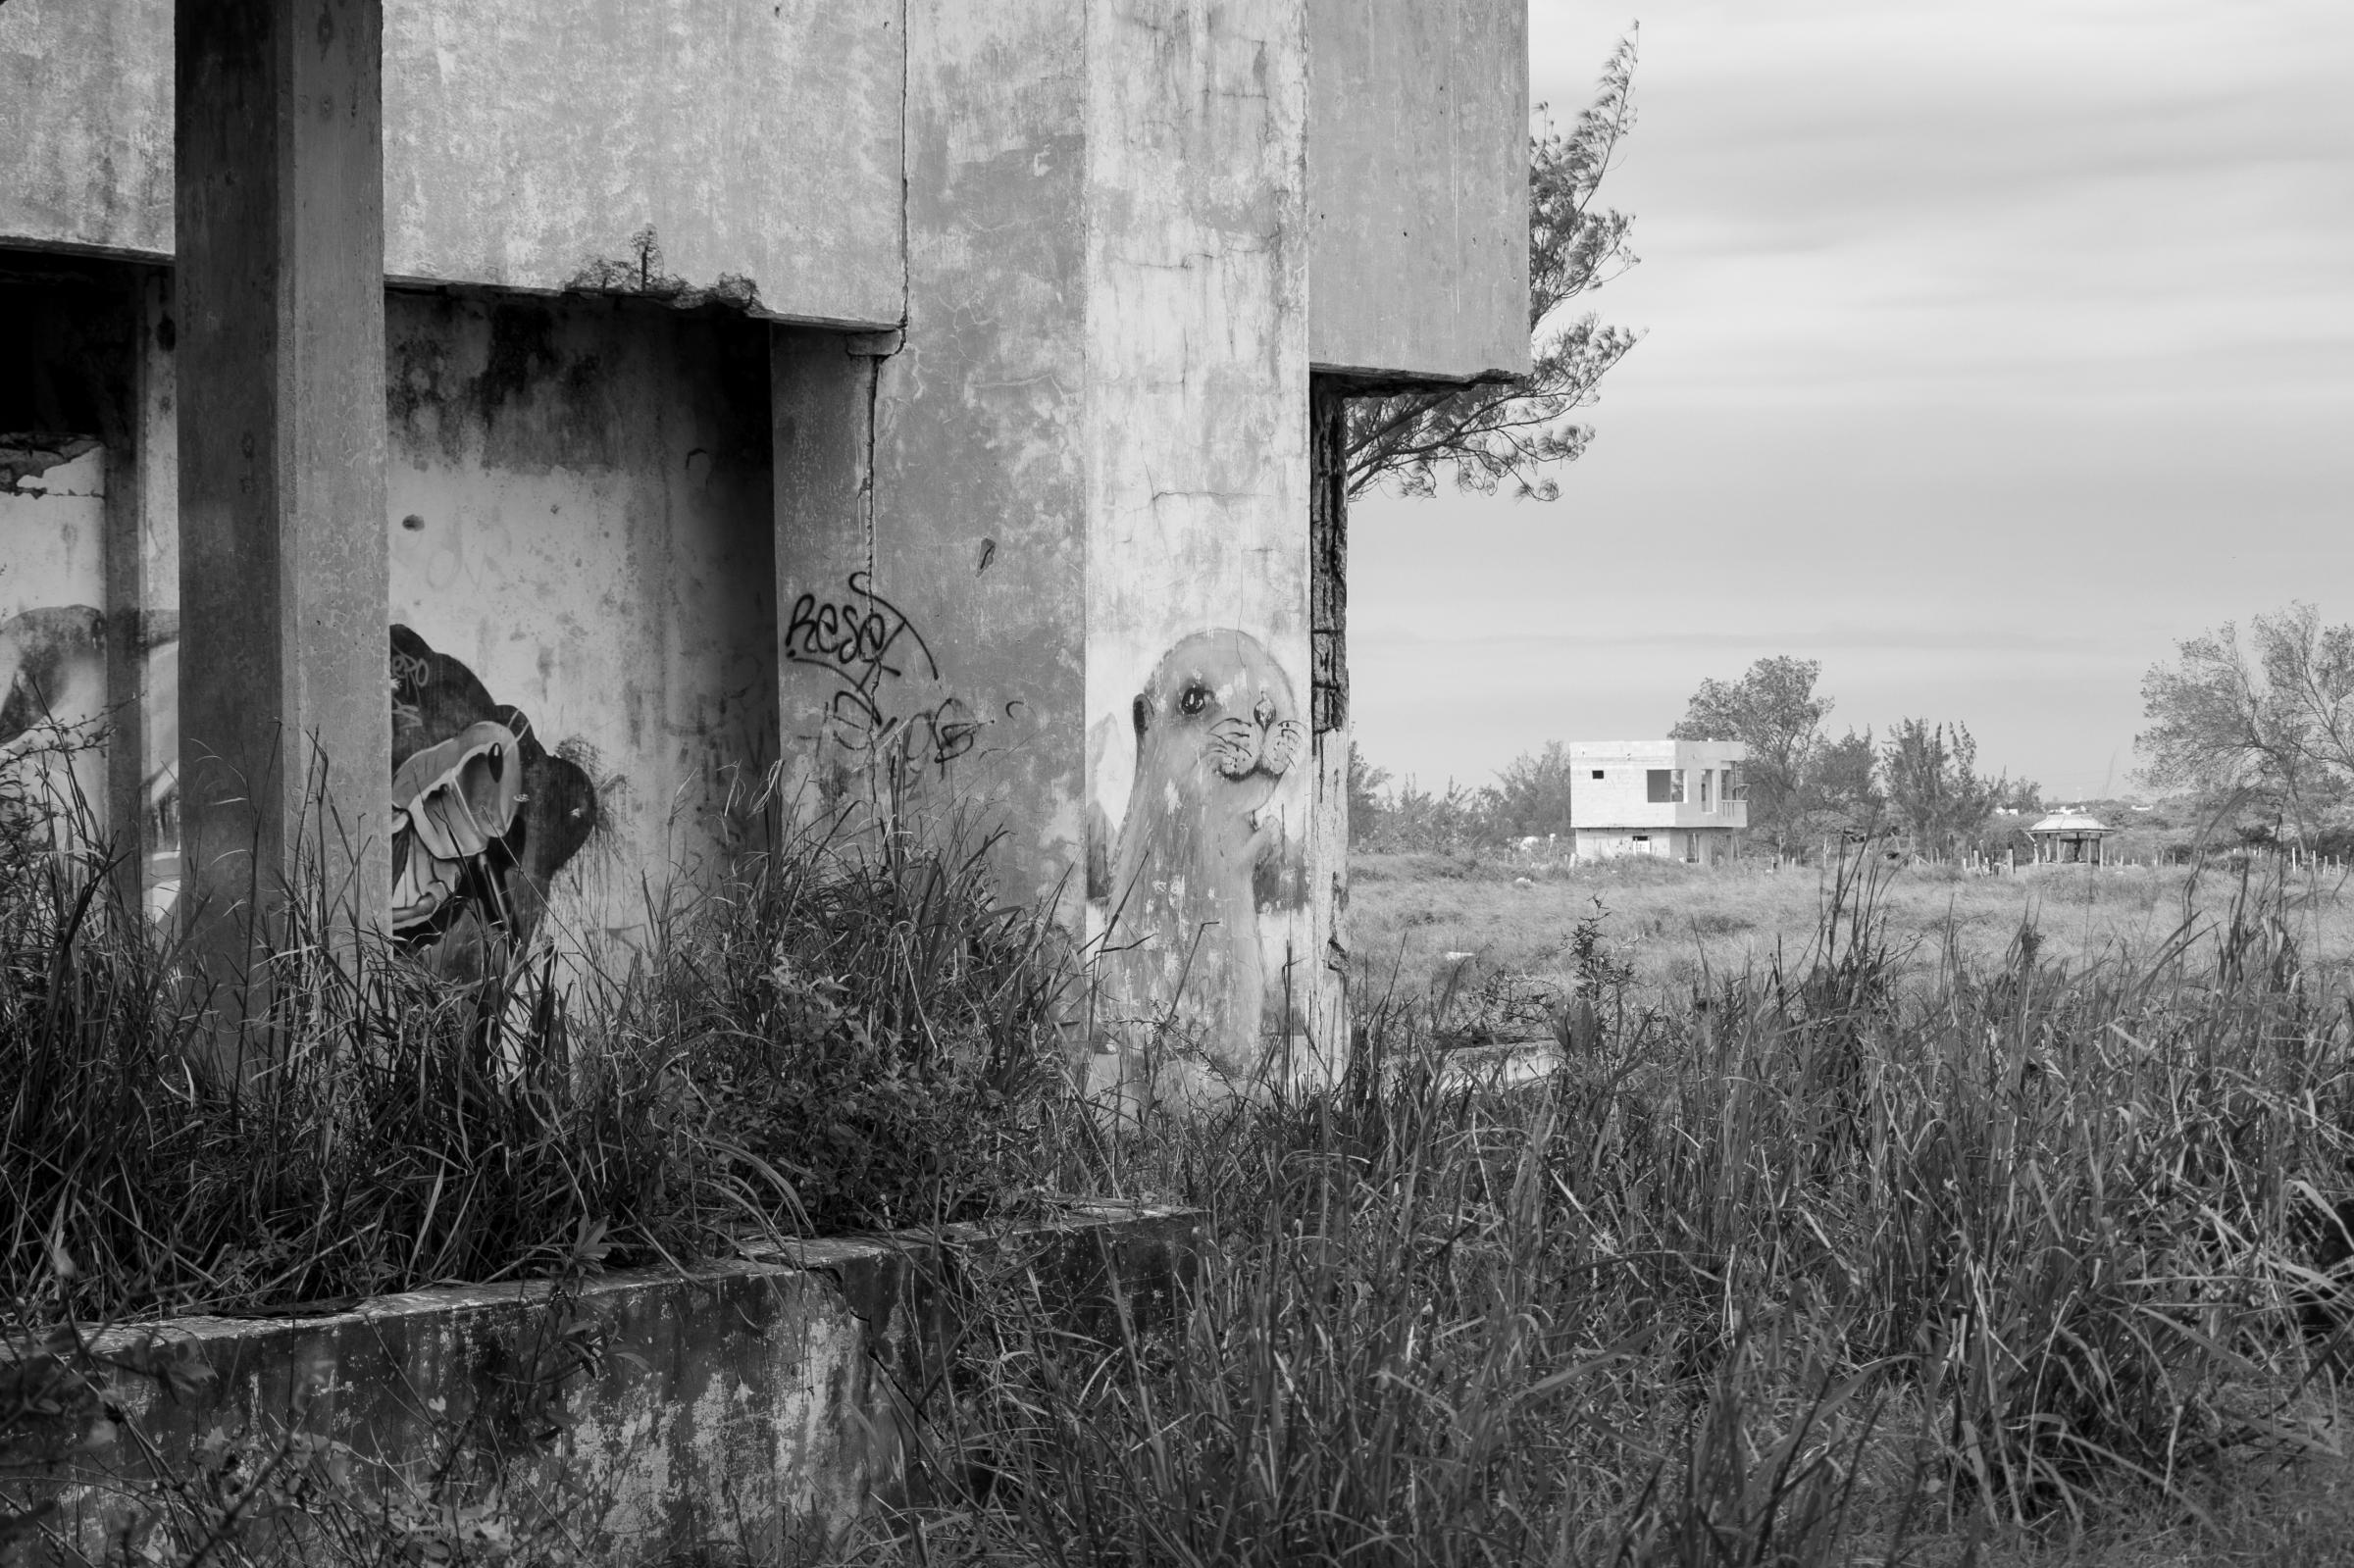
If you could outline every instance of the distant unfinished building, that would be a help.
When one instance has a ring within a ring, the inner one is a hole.
[[[1577,857],[1584,860],[1646,855],[1714,866],[1733,854],[1736,831],[1747,828],[1747,807],[1737,776],[1748,747],[1738,742],[1662,740],[1571,743],[1571,814]]]
[[[1111,994],[1139,1016],[1176,1011],[1237,1058],[1339,1040],[1347,745],[1341,408],[1350,391],[1491,379],[1526,369],[1527,104],[1523,0],[15,0],[0,25],[0,743],[107,819],[151,905],[206,911],[199,939],[294,856],[324,758],[325,856],[365,916],[416,945],[631,939],[641,883],[696,873],[754,841],[753,800],[772,777],[812,802],[886,745],[1004,824],[1008,889],[1057,899],[1073,931],[1120,936]],[[60,733],[104,735],[77,764],[23,756]]]

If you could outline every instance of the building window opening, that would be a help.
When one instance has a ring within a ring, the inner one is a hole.
[[[1593,780],[1599,781],[1605,779],[1605,770],[1599,769],[1595,769],[1591,771],[1591,776]]]
[[[1680,769],[1647,769],[1647,803],[1682,803],[1685,798],[1685,771]]]
[[[1714,811],[1715,794],[1715,771],[1703,769],[1700,774],[1700,807],[1705,812]]]

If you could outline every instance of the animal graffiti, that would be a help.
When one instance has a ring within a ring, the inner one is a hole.
[[[60,832],[103,805],[105,790],[100,732],[107,705],[105,616],[87,605],[31,607],[0,622],[0,769],[5,769],[5,787],[0,787],[0,808],[38,815]]]
[[[598,824],[596,793],[587,771],[541,745],[528,718],[512,705],[496,703],[472,669],[397,624],[390,629],[392,749],[392,929],[396,936],[451,973],[483,974],[494,971],[513,947],[529,941],[544,910],[552,878],[590,839]]]
[[[1130,707],[1136,751],[1133,786],[1109,853],[1091,852],[1091,894],[1106,912],[1106,979],[1115,1004],[1131,1017],[1176,1016],[1210,1041],[1229,1042],[1257,1037],[1271,1004],[1258,914],[1281,835],[1260,817],[1305,741],[1291,680],[1267,649],[1247,632],[1218,630],[1186,636],[1160,659]]]
[[[404,626],[390,628],[393,877],[391,926],[396,937],[453,971],[487,972],[512,945],[528,941],[544,910],[551,879],[591,837],[598,824],[596,790],[581,766],[544,748],[520,710],[494,701],[474,672]],[[63,831],[87,806],[104,801],[103,751],[107,712],[106,617],[94,607],[36,606],[0,622],[0,767],[13,782],[0,804],[41,814]],[[148,741],[156,762],[146,782],[149,829],[168,905],[176,874],[177,627],[161,615],[145,648],[157,700]]]
[[[46,724],[75,725],[97,717],[105,708],[105,617],[101,610],[85,605],[32,607],[0,622],[0,743],[19,743]]]
[[[0,621],[0,763],[14,783],[8,793],[13,808],[42,810],[61,828],[75,820],[104,820],[104,744],[112,706],[107,684],[108,617],[88,604],[33,607]],[[143,783],[149,840],[166,875],[177,876],[177,712],[178,630],[176,613],[158,611],[143,618],[138,633],[148,665],[147,683],[154,692],[145,746],[151,763]]]

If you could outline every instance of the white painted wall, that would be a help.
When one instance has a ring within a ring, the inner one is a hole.
[[[1641,830],[1745,828],[1746,802],[1724,798],[1724,775],[1747,757],[1747,746],[1734,742],[1653,741],[1574,742],[1568,748],[1571,767],[1571,818],[1578,829],[1626,828]],[[1649,797],[1649,774],[1655,770],[1684,771],[1684,799],[1680,802],[1653,802]],[[1705,804],[1700,775],[1705,770],[1718,775]]]

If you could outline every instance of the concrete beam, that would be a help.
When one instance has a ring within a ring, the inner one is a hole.
[[[249,917],[274,900],[298,861],[314,865],[333,909],[372,926],[383,921],[390,884],[386,836],[389,761],[382,121],[382,0],[179,0],[177,7],[177,277],[183,648],[180,692],[185,885],[190,933],[224,983],[243,970]]]

